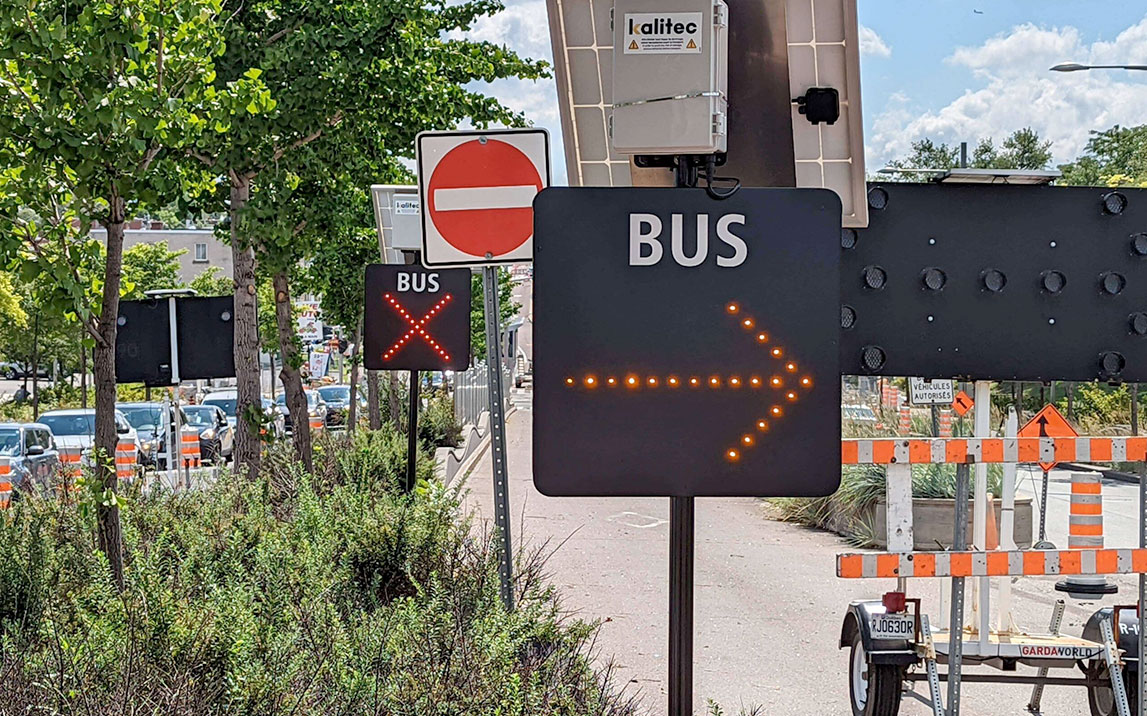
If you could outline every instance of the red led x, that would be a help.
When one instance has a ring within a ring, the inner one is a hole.
[[[417,321],[392,294],[387,293],[383,296],[388,303],[407,323],[411,328],[383,353],[383,360],[390,360],[408,343],[416,336],[420,337],[445,361],[450,361],[450,356],[446,351],[433,337],[426,327],[429,323],[452,299],[452,295],[446,294],[426,313]]]

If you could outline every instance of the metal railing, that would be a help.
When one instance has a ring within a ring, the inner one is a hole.
[[[463,372],[454,373],[454,401],[455,417],[460,425],[472,424],[477,425],[480,415],[488,410],[489,390],[487,367],[485,361],[479,361]],[[503,392],[508,408],[510,392],[512,385],[512,372],[508,366],[503,368]]]

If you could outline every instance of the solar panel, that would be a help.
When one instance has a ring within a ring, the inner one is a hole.
[[[792,99],[802,95],[811,87],[833,87],[839,92],[841,116],[834,124],[813,125],[799,113],[796,102],[791,102],[793,146],[797,187],[829,187],[841,196],[844,226],[866,227],[867,214],[859,72],[859,42],[855,0],[786,0],[785,12],[787,33],[789,88]],[[567,163],[568,183],[574,186],[630,186],[634,180],[627,159],[613,152],[607,139],[612,100],[612,37],[610,17],[613,0],[547,0]],[[737,32],[730,36],[730,64],[747,55],[747,49],[758,55],[768,39]],[[729,0],[730,22],[736,24],[738,15],[762,17],[761,7],[771,0]],[[730,87],[730,112],[736,112],[738,99],[735,87]],[[736,37],[755,41],[753,48],[736,46]]]

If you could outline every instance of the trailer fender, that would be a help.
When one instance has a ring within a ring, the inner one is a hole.
[[[905,665],[912,664],[918,661],[913,645],[908,639],[873,639],[870,634],[870,616],[885,613],[886,610],[881,600],[861,600],[850,603],[843,621],[838,646],[846,649],[852,644],[854,637],[858,634],[871,663]]]
[[[1135,608],[1120,609],[1120,617],[1117,632],[1118,646],[1123,653],[1123,659],[1128,669],[1137,670],[1139,659],[1138,643],[1139,629],[1138,617]],[[1103,607],[1095,612],[1088,620],[1083,629],[1082,638],[1093,641],[1102,643],[1103,639],[1100,627],[1101,620],[1110,620],[1112,616],[1112,607]]]

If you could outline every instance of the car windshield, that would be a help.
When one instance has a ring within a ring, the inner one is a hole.
[[[212,405],[221,409],[228,416],[233,418],[236,414],[237,399],[226,398],[228,399],[221,398],[213,399],[209,398],[204,400],[204,404]]]
[[[318,391],[324,400],[330,402],[349,402],[350,398],[350,391],[348,387],[331,386],[322,388]]]
[[[6,456],[11,457],[20,455],[20,434],[18,429],[0,429],[0,456]]]
[[[124,415],[131,426],[137,429],[151,429],[161,425],[162,417],[162,411],[160,407],[156,406],[122,407],[121,405],[120,410]]]
[[[319,394],[314,391],[309,390],[304,393],[309,407],[314,407],[317,403]],[[285,393],[279,393],[276,398],[276,404],[282,406],[286,406],[286,397]]]
[[[195,427],[210,426],[215,424],[215,411],[214,407],[187,407],[184,410],[188,424]]]
[[[39,422],[48,426],[54,435],[59,436],[94,435],[95,429],[95,416],[93,412],[86,414],[62,415],[45,414],[41,416]]]

